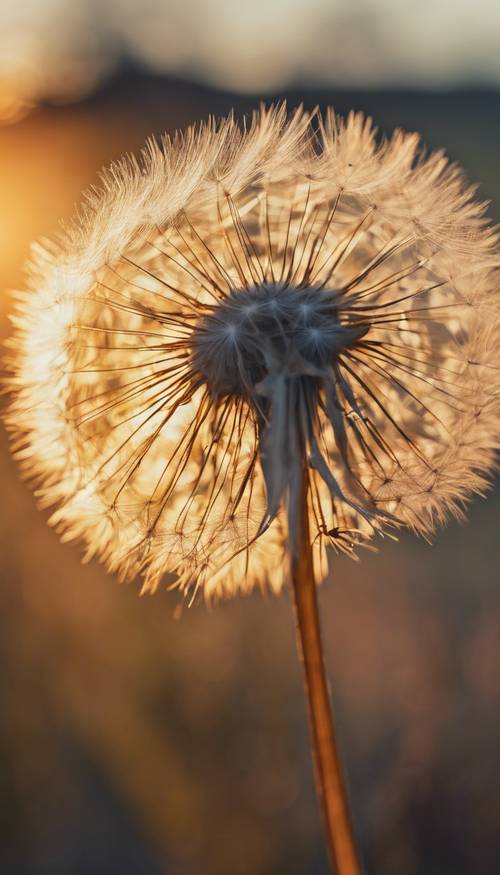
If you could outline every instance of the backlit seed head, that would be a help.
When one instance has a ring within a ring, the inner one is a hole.
[[[290,118],[283,106],[259,111],[243,128],[231,117],[149,144],[139,160],[125,158],[104,174],[101,192],[92,191],[71,227],[58,242],[34,248],[29,289],[20,296],[9,362],[12,400],[8,415],[13,447],[25,475],[35,481],[41,504],[54,506],[51,521],[66,539],[78,539],[124,579],[143,574],[145,589],[153,589],[163,577],[185,589],[228,594],[266,584],[279,591],[287,574],[287,556],[296,548],[303,469],[307,469],[309,517],[316,577],[325,575],[334,551],[352,553],[378,533],[406,526],[428,537],[449,514],[462,515],[465,500],[486,487],[500,437],[500,304],[497,237],[461,173],[442,153],[422,154],[417,136],[397,131],[389,141],[378,138],[369,119],[353,114],[344,122],[329,111],[325,119],[297,110]]]

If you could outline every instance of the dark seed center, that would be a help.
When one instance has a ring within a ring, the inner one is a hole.
[[[265,285],[234,291],[215,309],[199,321],[192,335],[192,368],[202,375],[215,396],[235,395],[251,397],[260,383],[269,373],[278,372],[292,374],[320,372],[333,363],[341,351],[358,340],[367,330],[366,325],[343,324],[336,294],[330,291],[311,288],[297,288],[273,285]]]

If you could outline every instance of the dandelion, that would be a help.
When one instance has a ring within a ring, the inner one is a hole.
[[[35,481],[41,505],[55,506],[51,520],[66,540],[77,539],[123,579],[143,576],[143,590],[154,590],[162,578],[189,594],[230,595],[264,585],[278,592],[289,577],[293,585],[309,698],[318,779],[332,855],[342,875],[358,872],[334,737],[321,650],[315,588],[340,552],[354,555],[376,535],[407,527],[427,537],[450,515],[461,516],[468,497],[486,488],[499,440],[500,339],[497,237],[459,170],[440,152],[426,156],[416,135],[396,131],[390,141],[378,138],[370,120],[353,113],[343,122],[330,111],[325,118],[298,110],[289,118],[282,106],[258,111],[249,125],[239,126],[232,116],[147,145],[139,161],[129,156],[111,167],[57,244],[44,243],[33,251],[30,289],[20,296],[11,347],[9,384],[13,397],[8,416],[14,450],[25,475]]]

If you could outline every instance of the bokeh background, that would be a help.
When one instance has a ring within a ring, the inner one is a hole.
[[[16,875],[326,875],[327,865],[314,790],[290,598],[256,595],[207,609],[202,603],[187,609],[174,592],[139,599],[137,585],[120,586],[96,565],[81,566],[79,549],[60,544],[17,474],[2,431],[0,457],[0,687],[0,872]],[[494,0],[273,0],[19,0],[0,0],[0,332],[9,335],[10,290],[20,286],[31,239],[56,232],[60,219],[69,219],[84,187],[96,182],[98,169],[125,151],[136,151],[146,137],[234,108],[240,116],[263,98],[286,96],[291,105],[365,109],[387,133],[397,126],[420,130],[429,147],[444,147],[480,186],[480,196],[492,200],[491,218],[500,218],[500,10]],[[405,536],[357,564],[339,559],[334,577],[322,586],[320,596],[328,662],[358,835],[369,875],[475,875],[500,871],[500,802],[495,772],[500,712],[498,527],[499,489],[473,503],[467,525],[450,524],[432,546]]]

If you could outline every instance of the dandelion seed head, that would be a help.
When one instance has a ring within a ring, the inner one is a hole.
[[[124,580],[142,574],[146,590],[165,578],[187,591],[224,595],[265,585],[279,592],[287,575],[286,557],[296,548],[301,472],[307,469],[309,516],[316,576],[325,576],[336,551],[351,555],[378,534],[405,526],[427,537],[451,515],[462,517],[469,496],[486,488],[500,438],[500,285],[497,235],[460,171],[441,153],[426,155],[416,135],[397,131],[390,140],[380,139],[370,120],[353,113],[344,122],[330,110],[323,119],[298,109],[291,117],[284,106],[257,111],[250,124],[239,126],[232,116],[147,145],[140,159],[126,158],[104,173],[101,191],[92,191],[61,240],[33,248],[30,288],[19,296],[9,357],[11,401],[8,417],[14,451],[25,475],[36,482],[40,503],[53,507],[52,521],[65,540],[82,540],[86,558],[97,555]]]

